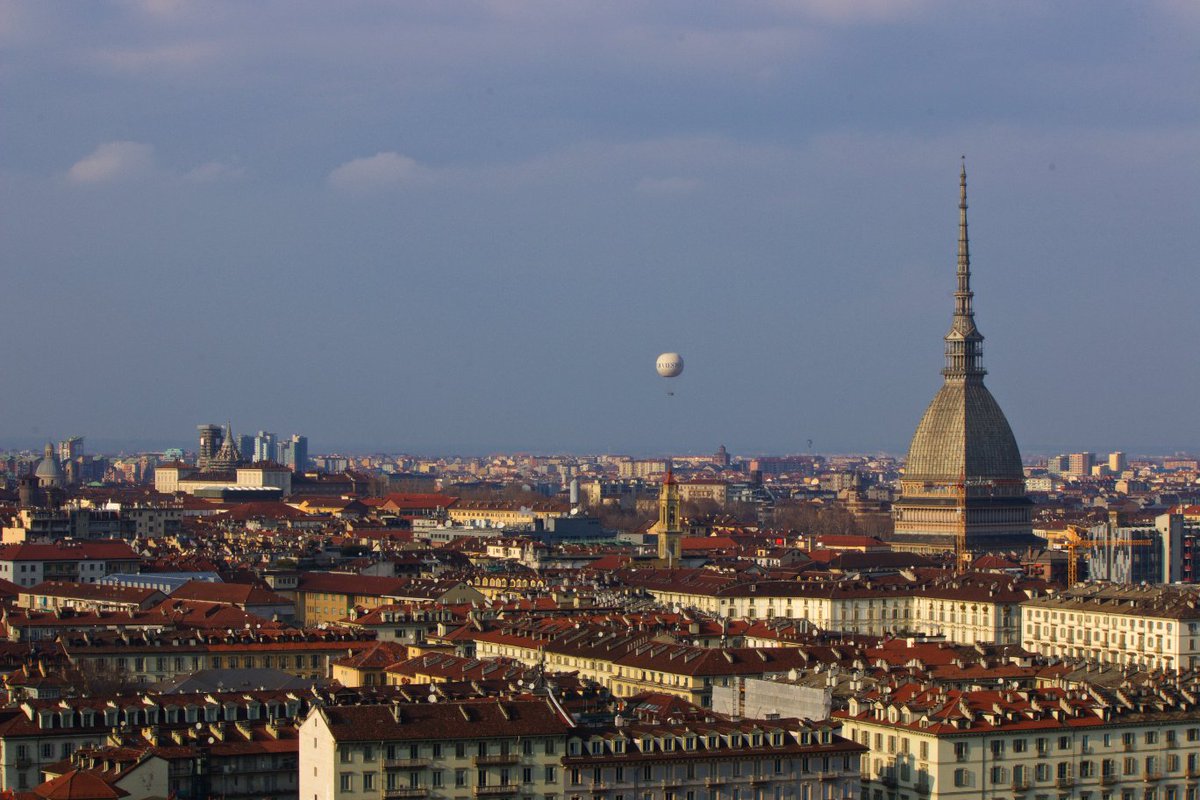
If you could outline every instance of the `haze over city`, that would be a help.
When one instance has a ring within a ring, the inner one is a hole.
[[[990,385],[1026,454],[1085,449],[1166,452],[1197,447],[1194,406],[1200,152],[1197,5],[1188,2],[1015,4],[815,1],[717,5],[553,3],[4,3],[0,38],[7,53],[0,124],[0,225],[6,273],[6,396],[0,445],[19,448],[81,432],[97,445],[190,445],[197,422],[232,420],[239,434],[265,426],[307,432],[316,448],[464,452],[500,450],[706,452],[721,442],[743,452],[856,451],[903,452],[939,378],[954,281],[959,155],[967,154],[976,309]],[[656,355],[674,349],[688,361],[671,397],[653,370]]]

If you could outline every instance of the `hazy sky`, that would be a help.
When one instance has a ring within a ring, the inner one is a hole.
[[[79,433],[93,440],[192,445],[197,422],[232,420],[236,431],[307,432],[314,452],[344,447],[431,452],[550,450],[796,452],[902,450],[940,381],[942,339],[951,318],[960,154],[967,154],[977,314],[991,386],[1026,453],[1115,446],[1132,451],[1196,448],[1200,363],[1200,6],[1197,2],[922,2],[915,0],[603,2],[46,2],[0,4],[0,251],[3,259],[4,379],[0,448]],[[662,350],[679,350],[688,366],[668,398],[653,361]]]

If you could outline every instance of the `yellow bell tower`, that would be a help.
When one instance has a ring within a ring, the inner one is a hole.
[[[661,566],[672,567],[679,566],[681,555],[680,509],[681,505],[679,488],[673,472],[671,463],[668,459],[667,471],[662,484],[659,501],[659,516],[657,528],[658,544],[658,558]]]

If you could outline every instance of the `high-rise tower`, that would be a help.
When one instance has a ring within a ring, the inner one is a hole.
[[[1031,532],[1031,502],[1026,495],[1022,462],[1017,442],[1001,409],[983,382],[986,371],[982,366],[982,336],[974,320],[967,223],[966,173],[964,164],[960,176],[960,190],[957,277],[952,325],[945,337],[945,361],[942,386],[929,405],[913,436],[901,485],[901,495],[893,508],[894,523],[893,548],[921,552],[941,552],[954,549],[956,536],[965,534],[965,548],[972,552],[1023,549],[1040,541]]]
[[[223,434],[220,426],[211,424],[198,425],[199,437],[199,444],[197,466],[202,470],[209,469],[209,463],[219,450],[223,442]]]

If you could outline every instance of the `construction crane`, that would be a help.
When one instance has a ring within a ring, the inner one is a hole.
[[[1107,546],[1149,546],[1155,544],[1154,540],[1147,539],[1133,540],[1112,539],[1100,541],[1096,541],[1088,538],[1089,529],[1083,526],[1072,524],[1068,524],[1063,540],[1068,552],[1068,578],[1067,583],[1068,589],[1078,583],[1078,550]]]
[[[957,484],[958,514],[958,525],[955,534],[955,573],[960,575],[965,572],[969,554],[967,547],[967,489],[964,473]]]

